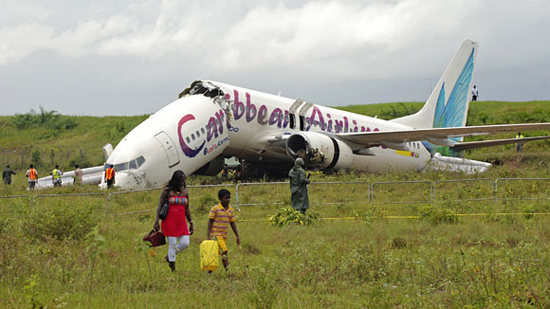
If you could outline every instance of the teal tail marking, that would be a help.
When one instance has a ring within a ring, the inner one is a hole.
[[[439,94],[433,121],[433,128],[459,127],[464,126],[467,115],[468,99],[469,87],[472,79],[474,66],[473,57],[474,59],[474,48],[472,51],[457,81],[454,86],[447,102],[445,102],[445,83],[443,83]],[[450,148],[433,145],[434,150],[443,154],[451,154]],[[451,139],[457,142],[463,141],[463,137],[457,137]]]

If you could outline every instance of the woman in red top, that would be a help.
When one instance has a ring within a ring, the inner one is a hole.
[[[172,177],[161,194],[156,213],[156,217],[154,225],[155,230],[159,230],[159,214],[162,206],[167,200],[170,206],[166,219],[162,221],[162,230],[165,236],[167,236],[169,246],[168,253],[165,258],[168,263],[170,268],[175,271],[176,254],[187,248],[190,242],[190,235],[194,233],[193,223],[189,207],[188,192],[186,188],[185,175],[180,169],[173,173]],[[188,229],[187,220],[190,224]]]

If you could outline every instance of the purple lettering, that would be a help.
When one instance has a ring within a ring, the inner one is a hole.
[[[246,107],[246,118],[247,122],[251,122],[256,116],[257,112],[256,106],[253,104],[251,102],[249,93],[245,93],[247,102]]]
[[[348,118],[344,116],[344,124],[345,122],[344,128],[344,132],[347,133],[349,132]]]
[[[341,133],[343,129],[344,125],[343,121],[339,120],[335,119],[337,120],[334,120],[335,126],[335,133]]]
[[[194,150],[193,150],[186,144],[182,135],[181,134],[181,129],[183,125],[187,122],[195,119],[194,115],[188,114],[183,117],[180,120],[178,124],[178,135],[180,146],[182,150],[186,156],[191,158],[196,156],[201,150],[204,146],[205,144],[204,140],[201,145]]]
[[[325,127],[324,118],[320,110],[315,106],[313,106],[313,110],[311,115],[309,119],[310,120],[308,125],[306,129],[306,131],[310,131],[309,130],[316,120],[316,115],[318,118],[318,120],[317,120],[320,124],[322,132],[323,131],[325,131]]]
[[[273,125],[277,124],[277,128],[281,128],[282,120],[282,110],[279,108],[275,108],[271,114],[270,117],[269,121],[269,125]],[[260,111],[261,113],[261,110]]]
[[[216,119],[214,117],[210,117],[208,124],[207,141],[209,142],[212,138],[213,137],[218,137],[218,131],[216,123]]]
[[[219,127],[218,129],[220,134],[223,134],[223,129],[224,111],[220,109],[215,115],[218,121]]]
[[[238,91],[234,90],[234,96],[233,115],[235,120],[237,120],[241,118],[244,114],[245,110],[245,106],[244,103],[239,101],[239,95]]]
[[[264,105],[262,105],[259,110],[258,115],[258,120],[257,118],[258,123],[262,125],[266,125],[268,122],[266,119],[268,111],[266,106]]]
[[[289,115],[289,111],[287,110],[285,110],[284,113],[284,117],[283,128],[286,128],[288,126],[290,119]]]

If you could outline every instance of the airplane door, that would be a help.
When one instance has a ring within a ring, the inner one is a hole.
[[[298,108],[305,102],[299,99],[293,103],[289,109],[290,123],[290,127],[291,129],[295,129],[296,127],[296,117],[295,115],[298,109]]]
[[[168,159],[168,167],[170,168],[178,164],[179,162],[179,158],[177,150],[174,143],[168,134],[167,134],[163,131],[155,135],[155,139],[159,142],[165,151]]]

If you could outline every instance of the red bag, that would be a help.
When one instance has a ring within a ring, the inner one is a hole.
[[[147,243],[150,247],[155,247],[165,245],[166,243],[165,237],[162,231],[155,231],[153,228],[148,234],[144,236],[142,240]]]

